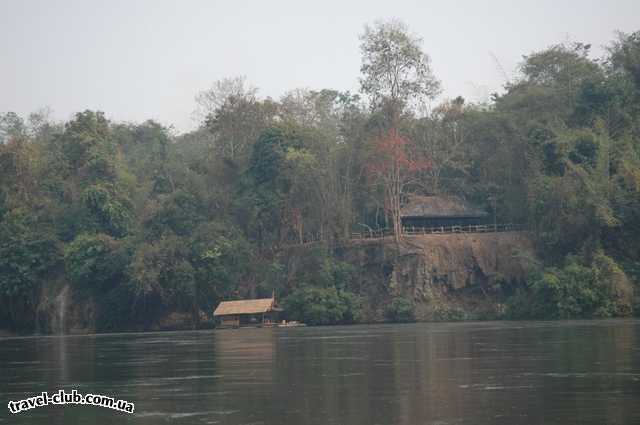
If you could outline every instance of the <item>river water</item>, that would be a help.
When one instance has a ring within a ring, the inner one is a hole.
[[[0,413],[0,423],[45,424],[291,424],[640,424],[640,320],[609,321],[428,323],[417,324],[276,329],[253,329],[48,337],[0,338],[0,401],[5,412]],[[136,403],[133,415],[93,406],[47,406],[11,415],[6,403],[44,392],[60,390],[109,395]]]

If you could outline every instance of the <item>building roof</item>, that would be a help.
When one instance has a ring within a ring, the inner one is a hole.
[[[224,301],[220,303],[214,312],[214,316],[218,316],[242,314],[258,314],[276,310],[274,298],[268,298],[264,299],[255,299],[232,301]]]
[[[448,217],[455,218],[478,218],[488,216],[486,212],[471,205],[459,197],[451,196],[422,196],[414,195],[410,197],[409,201],[401,210],[401,217],[442,218]]]

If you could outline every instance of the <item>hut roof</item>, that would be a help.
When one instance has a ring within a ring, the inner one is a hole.
[[[401,217],[408,217],[438,218],[451,217],[460,218],[469,217],[484,217],[488,215],[486,212],[471,205],[459,197],[451,196],[422,196],[414,195],[410,197],[409,201],[401,210]]]
[[[258,314],[276,310],[274,298],[268,298],[264,299],[255,299],[232,301],[224,301],[220,303],[214,312],[214,316],[218,316],[242,314]]]

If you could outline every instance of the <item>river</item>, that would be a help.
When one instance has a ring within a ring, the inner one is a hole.
[[[416,324],[274,329],[257,329],[9,338],[0,338],[0,398],[5,412],[0,413],[0,423],[37,424],[256,424],[510,424],[640,424],[640,320],[597,321],[424,323]],[[6,404],[45,391],[51,393],[60,389],[111,396],[136,403],[134,415],[94,406],[46,406],[11,415]]]

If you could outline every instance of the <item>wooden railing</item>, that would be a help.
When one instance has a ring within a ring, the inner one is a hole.
[[[403,228],[404,234],[412,235],[417,234],[449,233],[477,233],[500,232],[516,231],[523,230],[523,225],[507,224],[498,224],[492,225],[465,225],[445,226],[424,228],[408,227]]]
[[[489,233],[498,232],[519,231],[524,229],[523,225],[509,224],[494,224],[489,225],[459,225],[447,226],[425,227],[403,227],[403,234],[411,236],[414,235],[441,234],[462,233]],[[351,233],[351,240],[370,239],[376,239],[393,236],[393,232],[389,229],[381,229],[358,233]]]

